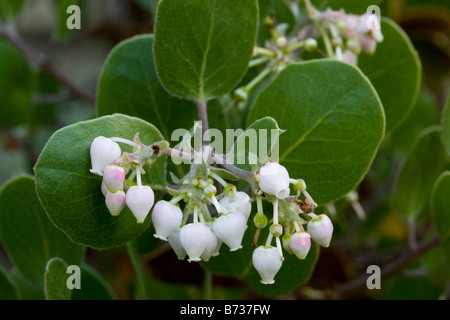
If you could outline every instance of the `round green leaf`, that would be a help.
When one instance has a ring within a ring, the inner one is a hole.
[[[103,249],[122,245],[142,233],[149,226],[149,218],[143,224],[139,224],[126,206],[118,217],[111,216],[105,205],[105,199],[101,192],[101,177],[91,174],[90,145],[96,136],[120,137],[132,140],[135,134],[139,132],[142,143],[149,145],[163,139],[161,133],[152,125],[140,119],[119,114],[116,114],[74,124],[61,129],[54,133],[43,150],[35,167],[37,192],[42,204],[48,215],[55,225],[64,231],[74,242],[95,248]],[[153,164],[151,169],[147,170],[146,180],[152,187],[160,187],[165,184],[165,160],[161,157]],[[131,152],[131,147],[121,144],[122,150],[126,152]]]
[[[9,127],[19,125],[29,120],[32,104],[34,84],[32,72],[28,63],[17,49],[5,40],[0,39],[0,125]]]
[[[355,67],[338,61],[330,60],[316,60],[291,65],[281,72],[268,87],[263,90],[249,114],[249,123],[269,113],[278,123],[281,128],[286,130],[280,138],[280,161],[288,170],[291,178],[301,178],[305,180],[309,192],[317,203],[323,204],[337,199],[354,189],[365,175],[374,157],[384,132],[384,113],[377,95],[367,78]]]
[[[228,93],[237,85],[244,75],[248,67],[252,54],[257,32],[258,20],[258,6],[256,0],[163,0],[159,2],[156,16],[154,49],[157,72],[164,87],[171,93],[177,96],[197,101],[203,101]]]
[[[383,42],[379,43],[374,55],[361,54],[359,58],[358,65],[367,76],[375,88],[383,104],[386,116],[386,132],[389,133],[396,129],[408,116],[414,107],[417,96],[419,92],[421,80],[421,64],[418,55],[406,33],[393,21],[385,18],[381,20],[381,28],[384,38]]]
[[[47,300],[71,300],[72,291],[67,287],[67,279],[69,275],[66,273],[68,265],[63,259],[55,257],[49,260],[47,264],[45,272],[44,281],[45,296]]]
[[[430,195],[430,191],[437,178],[444,169],[447,162],[447,155],[442,144],[441,135],[441,128],[438,126],[434,126],[421,131],[400,170],[395,182],[392,200],[393,209],[398,213],[406,216],[413,217],[417,216],[425,206]],[[432,150],[432,156],[429,155]]]
[[[439,233],[444,240],[448,239],[450,236],[450,208],[448,200],[450,193],[450,171],[446,171],[442,173],[436,181],[433,188],[430,202],[431,206],[431,212],[437,229]]]
[[[110,53],[104,65],[100,76],[97,93],[97,111],[100,116],[118,113],[139,117],[152,123],[160,129],[166,139],[170,139],[172,131],[178,128],[191,127],[197,115],[196,106],[191,102],[173,97],[162,87],[157,76],[153,59],[152,47],[153,43],[153,35],[141,35],[126,40],[117,45]]]
[[[36,195],[34,178],[30,176],[20,176],[6,183],[0,193],[0,231],[2,242],[9,256],[15,265],[29,280],[42,286],[46,263],[51,257],[59,256],[71,264],[80,264],[84,251],[83,247],[77,245],[70,241],[64,233],[53,225],[42,208]]]

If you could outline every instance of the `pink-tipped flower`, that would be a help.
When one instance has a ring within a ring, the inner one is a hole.
[[[254,250],[252,257],[252,261],[255,268],[260,275],[262,284],[272,284],[275,282],[274,278],[280,269],[282,265],[282,261],[280,258],[279,252],[276,247],[268,246],[260,246]]]
[[[181,210],[178,206],[174,205],[169,202],[164,200],[161,200],[156,203],[151,216],[154,227],[156,232],[154,235],[155,237],[160,239],[166,241],[168,240],[168,236],[179,228],[181,224],[182,220],[183,214]]]
[[[363,51],[368,54],[374,54],[376,50],[377,42],[375,39],[364,37],[361,41],[361,46]]]
[[[230,251],[234,251],[242,248],[242,241],[246,228],[247,228],[245,216],[241,213],[230,213],[221,216],[214,221],[213,226],[213,230],[217,237],[230,248]]]
[[[333,225],[330,219],[327,215],[323,214],[309,221],[307,225],[307,229],[312,239],[320,245],[324,247],[328,247],[331,241],[333,230]]]
[[[177,230],[173,232],[168,236],[168,240],[169,244],[179,260],[184,260],[187,254],[181,243],[180,238],[180,228],[177,229]]]
[[[222,207],[228,211],[226,212],[232,213],[241,212],[245,217],[247,221],[251,212],[251,205],[250,198],[247,193],[240,191],[239,191],[235,193],[235,197],[233,198],[226,196],[222,197],[219,202]]]
[[[120,190],[114,193],[108,191],[105,198],[105,202],[107,207],[109,211],[112,216],[118,216],[125,206],[126,204],[126,196],[124,191]]]
[[[90,148],[90,152],[92,169],[90,169],[90,172],[101,176],[104,169],[107,165],[112,163],[120,157],[122,153],[120,146],[115,142],[109,138],[102,136],[97,136],[93,141]]]
[[[124,186],[125,177],[126,173],[124,168],[116,164],[109,164],[104,168],[103,175],[103,180],[105,184],[109,191],[113,193],[119,191],[119,190],[123,190]]]
[[[289,195],[290,191],[289,186],[290,184],[290,180],[288,172],[285,167],[275,162],[270,162],[260,168],[258,177],[259,181],[259,187],[266,193],[274,196],[279,199],[284,199]]]
[[[136,218],[138,223],[143,223],[154,203],[154,193],[152,189],[148,186],[132,186],[126,193],[126,203],[129,208],[133,214]]]
[[[304,231],[300,231],[295,233],[291,235],[289,244],[290,248],[295,255],[300,259],[305,259],[309,251],[311,246],[311,242],[310,235],[308,232]]]
[[[189,257],[188,261],[190,262],[194,261],[195,262],[201,261],[201,256],[203,252],[206,248],[209,240],[211,230],[208,227],[201,223],[191,223],[182,227],[180,231],[180,241],[184,249]]]

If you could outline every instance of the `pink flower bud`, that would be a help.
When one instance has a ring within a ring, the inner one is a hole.
[[[108,191],[106,194],[105,201],[107,207],[112,216],[116,216],[120,214],[121,210],[122,211],[126,204],[126,197],[125,192],[124,192],[120,190],[114,193]]]
[[[361,41],[362,50],[366,53],[369,54],[374,54],[376,50],[377,42],[375,39],[369,38],[363,38]]]
[[[291,236],[289,246],[293,253],[300,259],[305,259],[310,249],[311,245],[310,235],[309,233],[304,231],[300,231],[295,233]]]
[[[328,247],[331,241],[333,230],[333,225],[329,217],[323,214],[309,221],[307,225],[307,229],[312,239],[320,245],[324,247]]]
[[[252,261],[255,268],[261,277],[261,284],[272,284],[275,282],[274,278],[280,269],[282,265],[282,261],[280,257],[278,249],[276,247],[268,246],[260,246],[254,250],[252,257]]]
[[[114,164],[109,164],[104,168],[103,175],[103,180],[105,184],[109,191],[113,193],[123,189],[124,185],[125,177],[126,174],[125,169],[118,165]]]
[[[213,226],[213,230],[217,237],[230,248],[230,251],[234,251],[242,248],[242,241],[246,228],[247,228],[245,216],[241,213],[229,213],[221,216],[214,221]]]
[[[181,210],[178,206],[174,205],[169,202],[164,200],[161,200],[156,203],[154,208],[152,212],[152,221],[156,232],[154,235],[155,237],[160,239],[166,241],[168,240],[168,236],[180,227],[182,220],[183,214]]]
[[[91,168],[90,172],[101,176],[105,167],[109,164],[113,163],[116,160],[121,156],[122,152],[119,145],[111,139],[101,136],[97,136],[93,141],[90,148],[90,152],[92,169]]]
[[[247,221],[251,212],[251,205],[250,198],[247,193],[240,191],[239,191],[235,193],[235,197],[233,198],[226,196],[223,197],[219,202],[222,207],[228,211],[226,212],[232,213],[241,212],[245,217]]]
[[[284,199],[289,195],[290,191],[289,187],[290,183],[290,180],[288,172],[285,167],[275,162],[270,162],[260,168],[258,177],[259,179],[259,187],[266,193],[274,196],[280,199]]]
[[[168,241],[170,246],[177,256],[179,260],[184,260],[187,254],[181,243],[180,238],[180,228],[177,229],[177,230],[171,233],[168,237]]]
[[[203,252],[206,248],[208,243],[211,231],[208,227],[201,223],[191,223],[182,227],[180,231],[180,241],[184,249],[189,257],[188,261],[190,262],[195,261],[193,262],[201,261],[201,256]]]
[[[154,203],[154,193],[152,189],[148,186],[133,186],[129,188],[126,194],[126,203],[129,208],[133,214],[136,218],[138,223],[143,223],[150,210]]]

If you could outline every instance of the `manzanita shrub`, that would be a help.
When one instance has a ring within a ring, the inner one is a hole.
[[[365,10],[372,2],[348,1],[319,6],[318,1],[210,0],[160,0],[155,8],[154,33],[133,36],[117,44],[108,55],[99,76],[95,102],[97,117],[65,126],[54,132],[40,153],[32,175],[22,175],[5,183],[0,193],[0,234],[3,246],[14,268],[12,272],[0,271],[0,298],[27,298],[33,290],[47,299],[107,299],[116,297],[106,279],[88,263],[87,253],[126,247],[136,272],[134,298],[159,298],[157,291],[166,284],[142,265],[147,240],[155,249],[168,248],[179,273],[188,277],[191,264],[199,264],[205,274],[206,298],[212,298],[211,275],[233,279],[260,296],[273,297],[289,294],[309,283],[322,252],[332,250],[335,242],[350,242],[354,234],[365,241],[378,232],[399,234],[406,229],[409,236],[400,238],[400,260],[383,269],[391,255],[365,262],[355,280],[347,284],[329,283],[324,287],[342,294],[354,286],[366,286],[367,266],[380,266],[382,275],[404,268],[434,247],[442,254],[432,263],[440,268],[439,295],[444,291],[448,276],[450,213],[449,209],[450,173],[446,171],[450,149],[450,107],[445,108],[439,121],[408,138],[411,145],[391,178],[381,177],[398,153],[394,143],[415,108],[421,82],[421,62],[408,36],[394,21]],[[28,112],[27,84],[22,83],[17,91],[9,91],[0,111],[2,127],[18,125]],[[28,73],[27,62],[10,43],[1,40],[0,61],[18,60],[12,64],[5,62],[0,81],[13,81],[17,68]],[[81,266],[81,288],[70,287],[70,269]],[[352,250],[368,252],[383,244],[358,241]],[[13,39],[8,23],[1,24],[3,37]],[[364,223],[372,219],[386,220],[380,232],[381,221],[371,229]],[[352,227],[343,215],[350,207],[354,217]],[[305,297],[326,297],[325,293],[305,291]],[[18,2],[9,1],[9,11],[19,10]],[[20,106],[13,117],[8,103]],[[365,210],[359,200],[359,193],[367,200]]]

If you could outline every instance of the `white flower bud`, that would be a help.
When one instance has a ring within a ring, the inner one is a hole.
[[[240,191],[239,191],[235,193],[235,197],[233,198],[226,196],[220,199],[219,204],[225,209],[229,212],[234,213],[239,212],[243,214],[245,217],[247,221],[251,212],[251,205],[250,198],[247,193]]]
[[[276,247],[268,246],[260,246],[254,250],[252,257],[252,261],[255,268],[261,277],[261,284],[272,284],[275,282],[274,278],[277,273],[280,269],[282,265],[282,261],[280,258],[279,252]]]
[[[184,260],[187,254],[181,243],[180,238],[180,232],[181,228],[179,228],[173,232],[168,236],[168,240],[169,244],[179,260]]]
[[[143,223],[154,203],[154,193],[152,189],[148,186],[133,186],[129,188],[126,194],[126,203],[129,208],[133,214],[136,218],[138,223]]]
[[[179,260],[184,260],[187,254],[181,243],[180,238],[180,232],[181,228],[178,228],[178,229],[171,233],[168,237],[168,241],[170,246],[177,256]]]
[[[182,221],[183,215],[182,211],[178,206],[174,205],[167,201],[161,200],[156,203],[151,216],[154,227],[156,232],[154,235],[155,237],[160,239],[166,241],[168,240],[168,236],[180,227]]]
[[[230,248],[230,251],[234,251],[242,248],[242,241],[246,228],[247,228],[245,216],[241,213],[230,213],[221,216],[214,221],[213,226],[213,230],[217,237]]]
[[[201,259],[206,262],[210,260],[210,259],[216,252],[218,244],[218,240],[216,236],[212,230],[210,228],[209,238],[208,236],[207,244],[205,249],[201,255]]]
[[[120,190],[114,193],[107,191],[105,198],[105,202],[108,209],[112,216],[118,216],[125,206],[126,204],[126,197],[125,193],[121,190]]]
[[[105,198],[106,196],[109,191],[104,181],[102,181],[101,185],[101,189],[102,193],[104,196]]]
[[[307,225],[307,229],[312,239],[320,245],[324,247],[328,247],[331,241],[333,230],[333,225],[329,217],[323,214],[309,221]]]
[[[115,142],[109,138],[102,136],[97,136],[93,141],[90,148],[90,152],[92,169],[90,169],[90,172],[101,176],[105,167],[109,164],[113,163],[117,159],[121,156],[122,152],[119,145]]]
[[[289,246],[293,253],[300,259],[305,259],[310,249],[311,245],[310,235],[308,232],[304,231],[300,231],[295,233],[291,235],[289,243]]]
[[[361,41],[362,50],[366,53],[371,55],[375,53],[377,44],[377,42],[375,39],[369,38],[363,38]]]
[[[201,256],[203,252],[206,248],[208,243],[211,231],[208,227],[201,223],[191,223],[182,227],[180,231],[180,240],[182,245],[186,252],[189,257],[188,261],[190,262],[194,261],[195,262],[201,261]]]
[[[103,175],[103,181],[110,192],[114,193],[120,190],[123,190],[125,178],[126,173],[124,168],[116,164],[109,164],[104,168]]]
[[[288,172],[285,167],[275,162],[269,162],[260,169],[258,177],[259,181],[259,187],[266,193],[274,196],[280,199],[284,199],[289,195],[290,191],[289,187],[290,183],[290,180]]]

